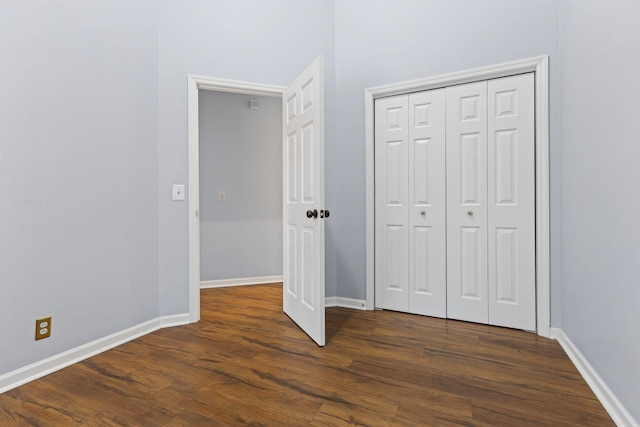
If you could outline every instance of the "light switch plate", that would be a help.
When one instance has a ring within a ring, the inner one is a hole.
[[[174,184],[173,186],[172,195],[172,199],[175,201],[181,201],[185,200],[185,185],[181,184]]]

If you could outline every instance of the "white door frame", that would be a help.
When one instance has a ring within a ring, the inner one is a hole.
[[[374,310],[375,280],[375,223],[374,219],[375,211],[374,197],[375,193],[374,156],[374,100],[378,98],[434,89],[448,86],[503,77],[530,72],[535,72],[535,132],[536,192],[535,196],[536,208],[536,265],[537,335],[550,337],[550,257],[549,208],[549,92],[548,55],[432,77],[365,89],[365,136],[366,200],[366,309]]]
[[[199,211],[199,90],[205,90],[262,96],[269,96],[282,98],[287,87],[193,75],[188,75],[188,179],[189,221],[188,225],[189,236],[189,320],[192,324],[200,319],[200,241],[199,230],[200,226]]]

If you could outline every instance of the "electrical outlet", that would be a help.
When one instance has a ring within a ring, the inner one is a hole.
[[[218,202],[225,202],[226,200],[226,192],[224,191],[218,191],[217,198]]]
[[[35,336],[35,340],[39,340],[50,337],[51,333],[51,326],[52,316],[41,318],[36,320]]]

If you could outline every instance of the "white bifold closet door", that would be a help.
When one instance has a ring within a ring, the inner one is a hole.
[[[488,81],[488,242],[489,324],[536,331],[535,234],[535,129],[534,74],[526,74]]]
[[[533,73],[376,100],[375,109],[376,307],[530,330],[535,330],[535,255],[534,86]]]
[[[535,234],[534,107],[533,74],[526,74],[447,88],[447,317],[457,319],[535,331]]]
[[[408,108],[408,96],[392,97],[375,100],[375,239],[375,275],[376,279],[375,294],[376,305],[381,308],[408,312],[408,258],[409,254],[408,237]]]
[[[487,226],[487,81],[451,87],[446,90],[447,138],[446,164],[447,170],[447,315],[450,318],[488,324]]]
[[[445,89],[409,94],[409,210],[408,214],[409,250],[409,313],[446,317],[446,190],[444,186],[446,170],[442,160],[445,155]]]
[[[381,308],[442,317],[446,317],[446,238],[445,165],[443,160],[445,155],[445,90],[442,89],[376,100],[375,111],[376,155],[375,159],[376,177],[376,305]]]

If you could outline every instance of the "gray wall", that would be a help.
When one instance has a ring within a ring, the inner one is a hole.
[[[171,184],[186,183],[188,176],[187,145],[187,75],[192,74],[287,86],[319,54],[325,54],[327,117],[326,148],[331,151],[337,143],[334,137],[334,58],[333,3],[325,0],[271,0],[267,2],[260,0],[239,1],[235,0],[190,0],[186,1],[160,0],[159,21],[159,131],[158,146],[159,174],[158,178],[159,240],[159,278],[160,308],[162,315],[188,312],[188,205],[171,202]],[[328,255],[326,276],[328,283],[327,295],[335,295],[335,261]],[[327,222],[327,254],[332,254],[332,224]],[[327,189],[327,205],[330,210],[334,203]]]
[[[0,165],[0,372],[1,374],[158,316],[157,207],[157,4],[154,0],[88,2],[67,0],[3,1],[0,16]],[[35,318],[53,315],[51,339],[34,342]]]
[[[199,90],[200,219],[201,280],[212,280],[282,275],[282,98],[256,96]],[[261,101],[260,110],[251,110],[248,103],[252,99]],[[226,191],[226,202],[217,202],[217,191]]]
[[[365,88],[547,54],[550,58],[551,104],[551,179],[556,184],[560,173],[558,128],[558,14],[556,1],[504,0],[434,0],[428,1],[416,0],[394,1],[348,0],[336,2],[336,95],[336,134],[340,139],[339,155],[331,156],[332,163],[326,166],[333,172],[327,174],[327,189],[337,201],[333,208],[336,213],[336,232],[343,237],[338,244],[337,292],[339,296],[365,299],[365,241],[364,108],[363,95]],[[552,184],[551,196],[552,306],[552,323],[559,326],[560,316],[560,278],[559,257],[561,238],[558,226],[560,215],[560,186]]]
[[[638,195],[640,147],[637,126],[640,109],[640,56],[640,35],[637,19],[640,14],[640,3],[634,0],[605,2],[580,0],[561,2],[562,96],[562,112],[563,206],[562,227],[563,251],[562,328],[636,419],[640,420],[640,284],[640,236],[637,217],[640,207]]]

